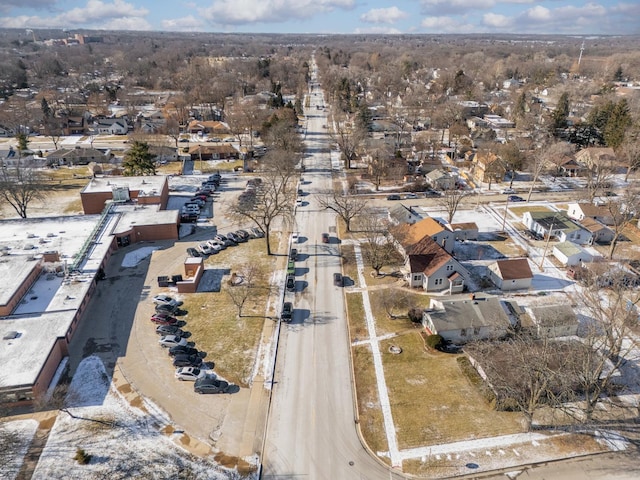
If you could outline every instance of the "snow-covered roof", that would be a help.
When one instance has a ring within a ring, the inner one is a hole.
[[[176,224],[177,226],[179,210],[160,210],[160,205],[128,205],[124,204],[118,205],[117,204],[112,207],[112,212],[119,214],[116,223],[110,233],[116,235],[128,232],[136,226],[149,225]]]
[[[106,177],[100,177],[92,178],[83,189],[81,193],[97,193],[112,192],[115,187],[126,187],[130,190],[133,190],[149,194],[154,191],[158,192],[162,191],[164,185],[167,177],[162,175],[150,175],[148,176],[128,176]]]
[[[31,273],[40,263],[27,255],[5,255],[0,258],[0,278],[8,279],[11,278],[12,282],[0,282],[0,305],[7,305],[15,295],[17,289],[28,277]]]

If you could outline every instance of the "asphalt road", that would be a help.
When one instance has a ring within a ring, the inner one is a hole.
[[[319,209],[315,199],[316,194],[332,189],[328,131],[321,126],[327,122],[324,112],[315,109],[315,104],[321,104],[322,98],[319,92],[312,96],[307,128],[307,147],[311,155],[306,158],[304,178],[305,205],[298,208],[296,218],[301,242],[296,246],[301,254],[296,266],[296,292],[287,294],[287,299],[294,302],[293,322],[282,327],[277,357],[272,398],[263,461],[263,479],[390,479],[389,471],[364,450],[356,431],[347,328],[344,312],[344,299],[341,289],[333,285],[333,273],[340,271],[339,241],[335,233],[335,214]],[[328,245],[321,242],[321,233],[331,233],[331,240]]]

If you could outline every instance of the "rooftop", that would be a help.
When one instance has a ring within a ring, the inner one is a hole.
[[[148,195],[157,194],[161,192],[168,177],[161,175],[151,175],[149,176],[136,176],[100,177],[92,178],[86,186],[82,189],[81,193],[111,193],[114,188],[125,187],[131,190],[139,192],[139,195],[147,194]]]
[[[503,329],[509,326],[509,321],[507,315],[498,298],[490,296],[470,298],[469,294],[450,298],[446,300],[436,300],[434,297],[431,301],[432,311],[428,312],[437,331],[448,331],[479,327],[494,327]]]

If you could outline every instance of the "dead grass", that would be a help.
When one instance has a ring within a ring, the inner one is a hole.
[[[369,447],[374,452],[388,451],[388,446],[384,426],[382,413],[380,408],[374,367],[371,352],[369,346],[359,346],[352,348],[353,364],[354,368],[359,416],[359,425],[365,441]],[[381,457],[382,460],[387,461],[387,459]]]
[[[71,201],[66,205],[62,211],[62,213],[69,215],[78,214],[82,214],[83,212],[82,202],[79,198]]]
[[[182,162],[177,161],[175,162],[168,162],[167,164],[159,166],[157,169],[157,173],[161,175],[176,175],[181,173],[182,167]]]
[[[402,449],[460,441],[472,438],[481,438],[522,432],[520,414],[509,412],[495,412],[487,403],[476,388],[472,386],[461,372],[456,361],[456,355],[426,352],[421,336],[416,333],[410,333],[385,341],[380,344],[392,411],[397,433],[398,445]],[[389,354],[388,349],[392,344],[402,348],[403,352],[399,355]]]
[[[222,376],[228,380],[242,386],[246,386],[251,374],[264,323],[270,313],[266,311],[269,290],[265,288],[257,289],[255,296],[249,299],[243,309],[243,316],[238,318],[237,309],[226,292],[230,287],[227,282],[229,276],[224,276],[220,292],[197,293],[186,296],[184,307],[188,312],[186,329],[192,333],[192,339],[200,350],[207,352],[206,361],[215,361],[215,369]],[[262,273],[262,284],[266,286],[271,272],[276,268],[277,256],[268,256],[263,241],[253,240],[237,247],[231,247],[207,259],[204,264],[209,268],[227,269],[231,272],[238,271],[242,264],[240,258],[259,266]]]
[[[492,240],[484,242],[492,247],[499,252],[506,256],[511,258],[516,257],[525,257],[528,255],[527,251],[522,248],[512,240],[510,236],[506,235],[496,240]]]
[[[407,315],[409,308],[414,306],[422,308],[427,308],[429,304],[430,298],[427,294],[423,294],[403,288],[393,288],[391,290],[393,295],[403,299],[404,308],[401,310],[394,310],[391,312],[399,316],[399,318],[390,318],[384,306],[383,294],[376,294],[376,290],[370,291],[369,296],[373,314],[376,322],[376,334],[381,335],[405,331],[408,329],[415,329],[419,327],[409,320]]]
[[[355,285],[358,285],[358,276],[357,267],[353,245],[348,244],[348,245],[343,244],[341,247],[343,275],[351,279],[355,282]]]
[[[362,298],[362,294],[358,292],[354,293],[348,293],[345,295],[346,299],[347,310],[350,332],[352,341],[364,339],[368,336]]]
[[[523,214],[528,211],[535,212],[540,212],[553,211],[547,207],[543,205],[533,205],[529,206],[515,207],[517,206],[508,207],[511,213],[521,218]]]

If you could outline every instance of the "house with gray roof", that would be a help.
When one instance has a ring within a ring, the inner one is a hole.
[[[498,297],[492,296],[481,296],[475,295],[464,295],[442,299],[431,298],[429,309],[423,313],[422,324],[429,334],[439,334],[446,340],[456,344],[461,344],[477,340],[503,337],[510,327],[509,318]]]
[[[562,242],[554,245],[552,252],[553,256],[565,266],[573,266],[582,264],[584,262],[591,262],[593,259],[593,255],[577,244],[570,242]]]
[[[523,215],[523,224],[530,230],[544,237],[548,236],[558,238],[561,242],[568,241],[579,244],[590,244],[594,241],[591,232],[590,232],[568,216],[565,212],[557,211],[526,211]]]

